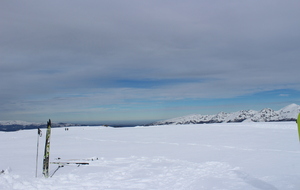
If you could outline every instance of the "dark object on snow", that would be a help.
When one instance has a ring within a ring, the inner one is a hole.
[[[47,178],[49,177],[49,163],[50,147],[50,143],[51,127],[51,121],[49,118],[49,121],[47,123],[47,129],[46,136],[45,149],[44,153],[43,168],[43,173],[46,179]]]

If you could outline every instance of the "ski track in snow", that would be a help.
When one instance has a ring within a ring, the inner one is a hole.
[[[85,128],[71,128],[69,132],[62,132],[63,129],[52,129],[50,161],[88,162],[90,165],[66,165],[56,171],[52,178],[44,179],[40,171],[37,179],[33,173],[35,169],[36,134],[34,130],[22,131],[11,133],[0,133],[0,147],[5,153],[0,156],[0,170],[4,169],[0,176],[0,189],[7,190],[69,190],[79,190],[83,189],[92,190],[137,190],[142,189],[177,190],[300,190],[299,173],[299,145],[294,123],[281,123],[267,124],[257,123],[241,125],[229,124],[174,126],[167,126],[119,129],[99,127]],[[53,164],[50,168],[50,175],[59,167]],[[42,157],[40,154],[39,169],[41,169]],[[43,142],[41,138],[41,155],[43,147]],[[56,155],[62,156],[59,160]]]
[[[252,151],[271,152],[284,152],[289,153],[300,154],[300,151],[289,151],[277,149],[257,149],[243,148],[231,146],[225,146],[227,145],[220,146],[216,145],[204,144],[188,143],[184,143],[166,142],[157,142],[133,141],[128,141],[110,140],[101,140],[97,139],[85,138],[74,137],[74,139],[79,140],[84,140],[91,141],[96,142],[94,141],[103,142],[111,142],[119,144],[120,143],[124,143],[133,144],[131,143],[138,144],[161,144],[179,146],[195,146],[206,147],[217,150],[226,149],[233,149],[241,151]]]

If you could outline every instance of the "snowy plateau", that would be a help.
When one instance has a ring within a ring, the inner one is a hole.
[[[249,110],[244,110],[236,112],[230,113],[221,112],[215,115],[203,115],[197,114],[180,117],[161,121],[155,122],[149,125],[162,125],[173,124],[177,125],[184,124],[191,124],[214,123],[219,123],[242,122],[264,122],[287,121],[296,121],[297,116],[300,111],[300,106],[296,104],[291,104],[277,111],[275,111],[269,108],[262,109],[261,111]]]
[[[183,125],[140,126],[134,127],[116,128],[100,126],[86,127],[70,127],[68,131],[63,128],[53,128],[51,132],[50,157],[50,162],[88,163],[88,165],[67,164],[55,172],[59,165],[50,164],[50,178],[44,178],[42,174],[42,164],[46,129],[42,129],[42,137],[38,136],[37,129],[25,130],[10,132],[0,132],[0,146],[1,150],[0,163],[0,189],[7,190],[137,190],[245,190],[300,190],[300,147],[296,121],[289,122],[254,122]],[[35,177],[37,164],[37,177]],[[36,154],[38,158],[36,163]]]

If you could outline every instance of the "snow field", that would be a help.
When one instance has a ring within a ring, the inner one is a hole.
[[[52,178],[45,179],[42,175],[42,158],[44,147],[46,130],[43,130],[43,136],[39,139],[40,143],[39,152],[38,178],[35,178],[35,163],[37,147],[37,130],[31,130],[12,132],[0,132],[0,145],[2,152],[0,159],[0,169],[6,170],[0,176],[0,189],[36,189],[55,190],[70,189],[74,190],[85,189],[143,189],[220,190],[290,190],[300,190],[299,174],[300,164],[299,160],[300,154],[296,124],[292,122],[280,122],[276,123],[232,123],[193,125],[177,125],[127,128],[93,127],[73,127],[66,131],[62,128],[52,128],[50,155],[50,161],[71,161],[89,162],[88,166],[67,165],[59,169]],[[55,171],[57,165],[51,164],[50,169],[50,175]]]

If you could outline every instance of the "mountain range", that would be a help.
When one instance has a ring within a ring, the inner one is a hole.
[[[44,123],[38,123],[22,121],[14,120],[16,121],[0,121],[0,131],[14,131],[28,129],[46,128],[47,126],[46,122]],[[55,128],[58,127],[64,127],[77,126],[81,126],[77,124],[61,123],[52,123],[51,127]]]
[[[262,109],[261,111],[249,110],[243,110],[231,113],[221,112],[215,115],[206,115],[196,114],[180,117],[170,119],[156,122],[149,124],[150,125],[168,125],[173,124],[177,125],[186,124],[192,124],[215,123],[219,123],[242,122],[265,122],[288,121],[295,121],[297,117],[300,112],[300,105],[295,104],[291,104],[277,111],[275,111],[269,108]]]
[[[295,104],[291,104],[277,111],[275,111],[269,108],[262,109],[261,111],[249,110],[243,110],[231,113],[221,112],[215,115],[206,115],[196,114],[180,117],[175,118],[151,123],[145,126],[162,125],[168,125],[173,124],[177,125],[186,124],[192,124],[215,123],[219,123],[242,122],[265,122],[288,121],[295,121],[297,117],[300,112],[300,105]],[[37,123],[22,121],[0,121],[0,131],[14,131],[28,129],[47,128],[46,123]],[[86,126],[81,124],[59,123],[52,123],[52,128],[59,127],[82,126]]]

